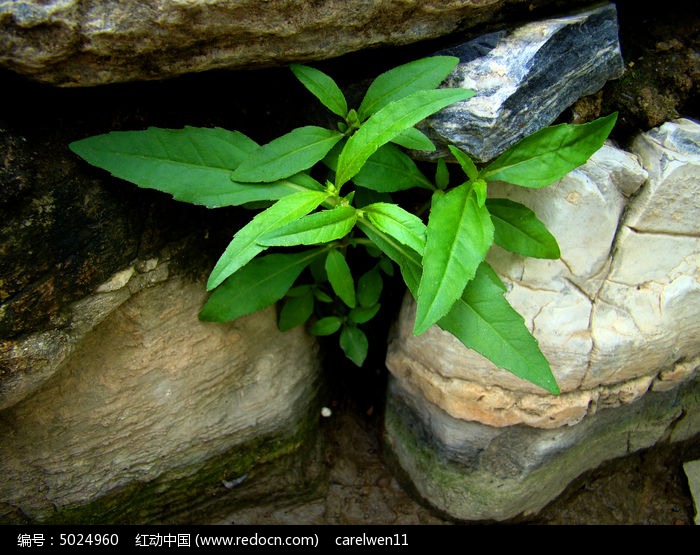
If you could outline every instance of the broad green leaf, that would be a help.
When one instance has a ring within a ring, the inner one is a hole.
[[[351,308],[356,307],[356,299],[354,283],[350,269],[344,255],[336,249],[329,251],[326,260],[325,267],[329,282],[333,290],[344,303]]]
[[[432,141],[422,132],[414,127],[410,127],[397,135],[392,141],[394,143],[408,149],[434,152],[436,148]]]
[[[342,318],[334,316],[321,318],[309,326],[309,333],[316,336],[324,336],[331,335],[339,330],[343,322]]]
[[[380,298],[383,287],[383,280],[380,272],[377,268],[373,268],[365,273],[359,278],[357,286],[357,300],[360,306],[365,307],[370,307],[375,305]]]
[[[559,394],[559,389],[548,362],[539,348],[537,340],[532,336],[520,314],[512,308],[503,295],[503,290],[489,274],[494,271],[484,262],[478,269],[474,278],[467,285],[462,295],[447,315],[438,322],[441,328],[451,333],[468,347],[480,353],[498,366],[555,394]]]
[[[314,298],[310,288],[305,293],[299,296],[295,296],[288,299],[284,304],[280,312],[278,323],[278,328],[282,331],[288,331],[306,322],[312,316],[314,305]]]
[[[449,149],[457,161],[460,165],[464,172],[470,180],[474,180],[478,178],[478,170],[474,163],[468,155],[453,145],[449,145]]]
[[[437,165],[435,175],[435,182],[437,186],[440,190],[445,190],[449,182],[450,177],[446,162],[443,158],[437,160]]]
[[[234,181],[247,182],[273,182],[293,175],[308,169],[324,158],[334,145],[343,137],[342,133],[315,126],[306,126],[294,130],[260,147],[248,156],[234,171],[231,176]]]
[[[488,181],[498,180],[526,187],[538,188],[549,185],[584,163],[598,150],[602,147],[616,122],[617,112],[589,123],[577,125],[562,124],[542,129],[518,142],[480,172],[480,177]]]
[[[319,191],[302,191],[285,197],[279,200],[273,205],[257,215],[245,226],[237,232],[210,274],[207,284],[207,289],[210,290],[216,287],[231,275],[246,264],[259,253],[268,248],[257,243],[259,238],[269,232],[309,213],[319,206],[327,197],[327,193]]]
[[[534,212],[524,205],[505,198],[491,198],[486,200],[486,205],[494,225],[494,242],[506,250],[526,256],[537,258],[556,259],[560,257],[560,251],[556,240],[541,221],[537,218]]]
[[[502,368],[545,388],[552,393],[558,394],[559,390],[548,363],[540,351],[536,340],[532,337],[521,316],[512,308],[504,297],[505,287],[487,263],[483,262],[477,270],[475,276],[467,285],[462,295],[453,305],[448,314],[437,323],[441,328],[451,333],[466,346],[475,350]],[[388,257],[398,264],[405,282],[415,299],[421,276],[421,258],[419,254],[367,223],[358,220],[358,226]]]
[[[399,266],[404,281],[415,298],[416,298],[422,270],[421,263],[422,249],[420,254],[399,241],[392,236],[376,227],[370,221],[358,219],[357,225],[378,248]]]
[[[369,118],[347,141],[338,159],[336,178],[336,186],[340,187],[358,173],[369,157],[383,145],[393,139],[401,132],[409,128],[430,115],[451,104],[471,97],[474,93],[468,90],[460,89],[438,89],[419,91],[388,104]]]
[[[344,325],[341,331],[339,341],[341,347],[347,357],[358,366],[362,366],[366,358],[368,350],[368,340],[364,332],[354,325]]]
[[[418,290],[416,319],[414,333],[419,335],[447,314],[454,303],[461,295],[468,281],[472,278],[493,243],[493,226],[488,211],[483,207],[479,207],[475,196],[472,192],[468,182],[446,193],[436,192],[433,197],[426,236],[426,244],[422,262],[423,272]]]
[[[369,157],[363,167],[353,178],[354,184],[379,192],[392,192],[404,190],[416,187],[430,189],[434,188],[430,180],[425,177],[411,158],[394,145],[385,144]]]
[[[369,221],[376,227],[416,251],[422,253],[425,245],[426,231],[426,227],[421,219],[397,205],[389,203],[375,203],[362,208],[362,217]]]
[[[170,194],[176,200],[211,207],[238,205],[257,200],[274,200],[294,191],[296,178],[255,188],[230,180],[231,173],[246,157],[259,148],[257,143],[240,132],[216,128],[186,127],[182,129],[164,129],[152,127],[141,131],[117,131],[80,140],[68,145],[72,151],[91,164],[108,171],[113,175],[144,188],[154,189]]]
[[[380,304],[376,304],[371,306],[359,306],[352,309],[348,315],[348,320],[353,323],[358,324],[366,323],[372,319],[377,313],[380,308]]]
[[[358,114],[362,122],[370,115],[375,113],[391,102],[398,100],[415,92],[424,90],[435,89],[454,69],[459,62],[458,57],[442,56],[434,56],[417,60],[401,65],[386,72],[374,79],[367,91],[361,103]]]
[[[318,244],[330,242],[341,238],[348,234],[354,226],[357,217],[355,208],[351,206],[340,206],[335,208],[314,213],[303,217],[263,235],[257,240],[258,244],[266,246],[286,246]]]
[[[241,316],[255,312],[272,304],[283,297],[306,266],[325,252],[326,247],[293,254],[271,254],[253,260],[238,272],[224,281],[211,295],[199,315],[202,321],[222,322],[231,321]]]
[[[297,64],[293,64],[289,67],[299,81],[330,110],[337,115],[343,118],[347,115],[348,108],[345,97],[340,89],[332,78],[319,70],[308,66]]]

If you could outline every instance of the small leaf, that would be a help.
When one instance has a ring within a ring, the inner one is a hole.
[[[313,290],[313,294],[315,298],[321,302],[325,303],[329,303],[333,302],[333,301],[332,297],[331,297],[318,287],[314,287]]]
[[[432,141],[422,132],[414,127],[410,127],[397,135],[392,141],[392,142],[401,146],[407,149],[432,152],[436,150],[436,148]]]
[[[487,192],[487,182],[482,179],[475,179],[471,184],[475,194],[479,208],[483,208],[485,204],[486,200]]]
[[[356,219],[356,210],[351,206],[340,206],[335,208],[314,213],[303,217],[263,235],[257,240],[258,244],[266,246],[291,246],[303,244],[305,245],[327,243],[341,238],[348,234],[354,226]]]
[[[375,113],[391,102],[398,100],[415,92],[423,90],[435,89],[454,69],[459,62],[458,57],[442,56],[434,56],[413,61],[394,68],[378,76],[369,87],[361,103],[359,110],[359,117],[362,122],[370,115]]]
[[[474,163],[468,155],[453,145],[449,145],[449,149],[457,161],[460,165],[467,176],[470,180],[474,180],[478,178],[478,170]]]
[[[498,180],[526,187],[538,188],[549,185],[584,163],[598,150],[602,147],[616,121],[617,112],[608,116],[580,125],[563,124],[544,128],[518,142],[480,172],[480,177],[488,181]]]
[[[340,187],[357,174],[370,156],[380,147],[393,139],[401,132],[443,108],[458,101],[464,100],[474,95],[473,91],[462,89],[437,89],[419,91],[388,104],[369,118],[347,141],[338,159],[336,178],[336,186]]]
[[[439,158],[437,162],[435,177],[435,182],[437,186],[440,190],[444,190],[448,186],[450,177],[446,162],[443,158]]]
[[[422,253],[425,245],[426,231],[426,227],[421,219],[397,205],[388,203],[376,203],[364,207],[362,211],[363,217],[379,229],[416,251]]]
[[[379,192],[392,192],[404,190],[416,187],[428,189],[433,189],[432,183],[423,174],[412,159],[398,148],[390,144],[385,144],[376,151],[366,162],[362,168],[353,178],[354,184]]]
[[[316,336],[324,336],[331,335],[339,330],[343,322],[342,318],[334,316],[321,318],[309,326],[309,333]]]
[[[369,307],[375,305],[380,298],[383,287],[383,280],[378,269],[375,268],[368,271],[359,278],[357,288],[357,300],[360,306],[365,307]]]
[[[438,192],[434,194],[427,230],[427,239],[422,261],[423,271],[418,291],[416,319],[414,334],[419,335],[447,314],[454,303],[461,295],[467,283],[474,275],[493,242],[493,226],[488,211],[483,207],[479,207],[475,195],[471,193],[470,184],[466,183],[446,193]]]
[[[358,324],[366,323],[372,319],[376,315],[380,308],[380,304],[376,304],[371,306],[361,306],[353,308],[348,315],[348,320],[353,323]]]
[[[503,290],[498,284],[498,280],[493,271],[486,263],[482,263],[473,279],[469,282],[460,298],[446,316],[439,321],[439,326],[454,335],[466,346],[475,350],[490,360],[496,365],[554,394],[559,394],[559,389],[548,362],[540,350],[537,341],[528,330],[522,317],[510,305],[503,295]]]
[[[351,272],[344,255],[336,249],[329,251],[326,260],[325,267],[329,282],[333,290],[344,303],[351,308],[355,307],[356,303],[356,299],[354,283]]]
[[[257,215],[245,226],[234,235],[233,239],[217,262],[209,277],[206,288],[210,291],[268,247],[257,244],[259,238],[269,232],[309,213],[321,204],[327,197],[327,193],[319,191],[303,191],[285,197],[277,201],[274,205]]]
[[[339,340],[340,345],[346,356],[348,358],[358,366],[362,366],[366,358],[368,350],[368,340],[364,332],[355,326],[351,325],[346,325],[342,328]]]
[[[274,303],[283,297],[306,266],[325,252],[326,248],[321,248],[293,254],[272,254],[255,259],[221,284],[211,295],[200,313],[199,317],[202,321],[221,322],[231,321],[241,316],[255,312]]]
[[[342,118],[346,117],[348,109],[345,97],[340,89],[332,78],[319,70],[308,66],[297,64],[293,64],[289,67],[299,81],[331,111]]]
[[[309,287],[306,293],[299,296],[295,296],[288,299],[284,304],[280,312],[278,327],[282,332],[290,330],[306,322],[312,316],[314,305],[314,298]]]
[[[556,259],[560,257],[560,251],[556,240],[543,224],[529,208],[521,204],[505,198],[489,198],[486,202],[494,227],[494,242],[506,250],[526,256],[537,258]]]
[[[294,130],[282,136],[259,148],[248,156],[234,171],[231,176],[234,181],[251,182],[271,182],[288,177],[308,169],[323,159],[335,144],[343,137],[342,133],[315,126],[306,126]]]

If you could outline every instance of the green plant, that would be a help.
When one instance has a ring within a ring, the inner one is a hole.
[[[616,114],[582,125],[560,125],[546,128],[524,139],[480,170],[463,151],[451,146],[450,151],[467,178],[450,187],[450,173],[443,158],[437,162],[434,174],[428,178],[403,148],[435,151],[435,145],[414,125],[448,105],[472,97],[473,91],[438,87],[459,61],[455,58],[440,56],[416,60],[378,76],[369,87],[358,109],[348,109],[345,96],[332,78],[315,68],[292,64],[293,75],[339,119],[336,130],[315,126],[300,127],[262,146],[240,132],[218,128],[148,129],[141,131],[113,132],[76,141],[69,147],[86,161],[138,186],[165,191],[178,200],[211,207],[269,204],[236,233],[210,274],[206,288],[213,291],[200,314],[202,321],[230,321],[285,299],[279,315],[279,329],[287,330],[308,321],[310,333],[321,336],[339,333],[339,344],[349,359],[361,366],[367,354],[368,340],[361,326],[374,318],[379,309],[385,275],[392,275],[396,264],[418,307],[414,331],[417,335],[436,324],[503,368],[553,393],[560,392],[548,363],[522,319],[504,298],[505,287],[484,259],[493,244],[528,257],[559,258],[557,241],[527,207],[505,199],[487,198],[488,182],[499,180],[526,187],[544,187],[585,162],[603,144],[615,122]],[[391,194],[409,189],[424,190],[429,197],[428,221],[397,204]],[[293,247],[292,252],[278,251],[278,247]]]

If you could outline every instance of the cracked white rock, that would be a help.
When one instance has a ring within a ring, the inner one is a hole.
[[[690,364],[700,353],[700,211],[697,199],[700,195],[700,125],[689,120],[678,120],[642,135],[633,143],[635,153],[628,153],[607,144],[585,164],[552,186],[536,190],[501,184],[490,186],[489,195],[510,198],[531,207],[558,240],[562,254],[561,261],[536,260],[493,249],[488,259],[508,287],[506,298],[523,317],[551,365],[563,394],[557,398],[497,367],[482,356],[465,348],[455,337],[434,327],[419,337],[412,336],[414,304],[410,296],[406,298],[387,357],[388,369],[400,380],[455,417],[502,426],[524,423],[545,428],[576,423],[599,403],[610,406],[631,402],[664,379],[655,377],[672,375],[681,367],[684,379],[696,373],[698,364]]]

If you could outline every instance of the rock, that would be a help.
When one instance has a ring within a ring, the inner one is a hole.
[[[396,383],[389,400],[410,398],[413,416],[399,408],[389,415],[386,435],[403,468],[429,502],[459,519],[503,519],[538,510],[557,495],[570,479],[608,459],[625,453],[612,445],[617,442],[628,452],[652,445],[672,429],[673,440],[692,437],[700,431],[700,406],[698,402],[700,351],[700,239],[697,234],[699,181],[700,124],[680,119],[640,136],[633,144],[634,156],[607,144],[585,164],[548,188],[532,189],[494,183],[488,194],[510,198],[530,207],[557,238],[562,252],[561,260],[536,260],[513,255],[495,247],[487,258],[507,286],[506,298],[525,320],[551,366],[562,393],[553,396],[499,368],[435,326],[417,338],[412,335],[416,303],[407,295],[387,355],[387,365]],[[516,473],[506,478],[483,467],[484,452],[503,439],[505,445],[499,455],[507,462],[529,451],[533,459],[521,460]],[[441,441],[454,447],[415,448],[415,442],[444,437],[449,432],[459,438]],[[669,425],[679,415],[676,395],[682,390],[689,400],[682,421]],[[445,462],[444,449],[456,449],[458,461]],[[633,442],[630,437],[642,432],[651,434]],[[482,462],[472,467],[469,457],[476,457]],[[649,399],[667,399],[659,405]],[[465,457],[470,464],[459,467]]]
[[[332,0],[300,6],[283,0],[260,2],[253,0],[200,0],[188,1],[162,0],[145,3],[134,0],[115,2],[73,0],[49,1],[0,2],[0,66],[48,83],[64,86],[86,86],[126,81],[156,79],[220,68],[233,69],[282,65],[292,62],[333,58],[350,52],[386,45],[404,45],[442,36],[489,21],[499,21],[506,8],[525,10],[521,0],[469,0],[406,2],[391,0]],[[536,0],[529,3],[532,8],[552,4],[552,0]]]
[[[423,502],[454,519],[465,521],[501,521],[534,515],[560,494],[576,477],[608,460],[626,455],[654,445],[670,436],[672,441],[681,441],[691,436],[675,437],[672,431],[685,426],[685,421],[700,414],[700,383],[697,379],[672,391],[645,394],[639,401],[613,409],[601,410],[575,426],[546,429],[523,426],[495,427],[453,418],[436,406],[404,388],[398,379],[390,378],[384,433],[390,461],[397,475],[411,479],[406,487],[416,492]]]
[[[32,522],[106,523],[205,522],[238,506],[263,497],[305,496],[313,492],[322,470],[318,439],[318,393],[319,368],[314,341],[300,327],[287,333],[278,332],[273,308],[227,324],[206,324],[196,319],[205,297],[204,284],[173,276],[136,292],[111,310],[94,329],[77,340],[64,360],[56,361],[52,378],[24,399],[0,413],[0,432],[4,438],[0,454],[0,468],[5,478],[0,485],[0,498]]]
[[[456,47],[438,53],[459,56],[460,64],[445,81],[444,86],[473,89],[476,96],[447,107],[421,124],[422,128],[441,148],[432,154],[415,153],[416,157],[435,159],[446,155],[446,144],[454,144],[468,153],[478,162],[488,162],[519,140],[550,124],[580,97],[596,93],[608,80],[620,77],[624,69],[619,43],[616,9],[613,4],[606,4],[577,14],[528,23],[518,27],[486,34]]]

